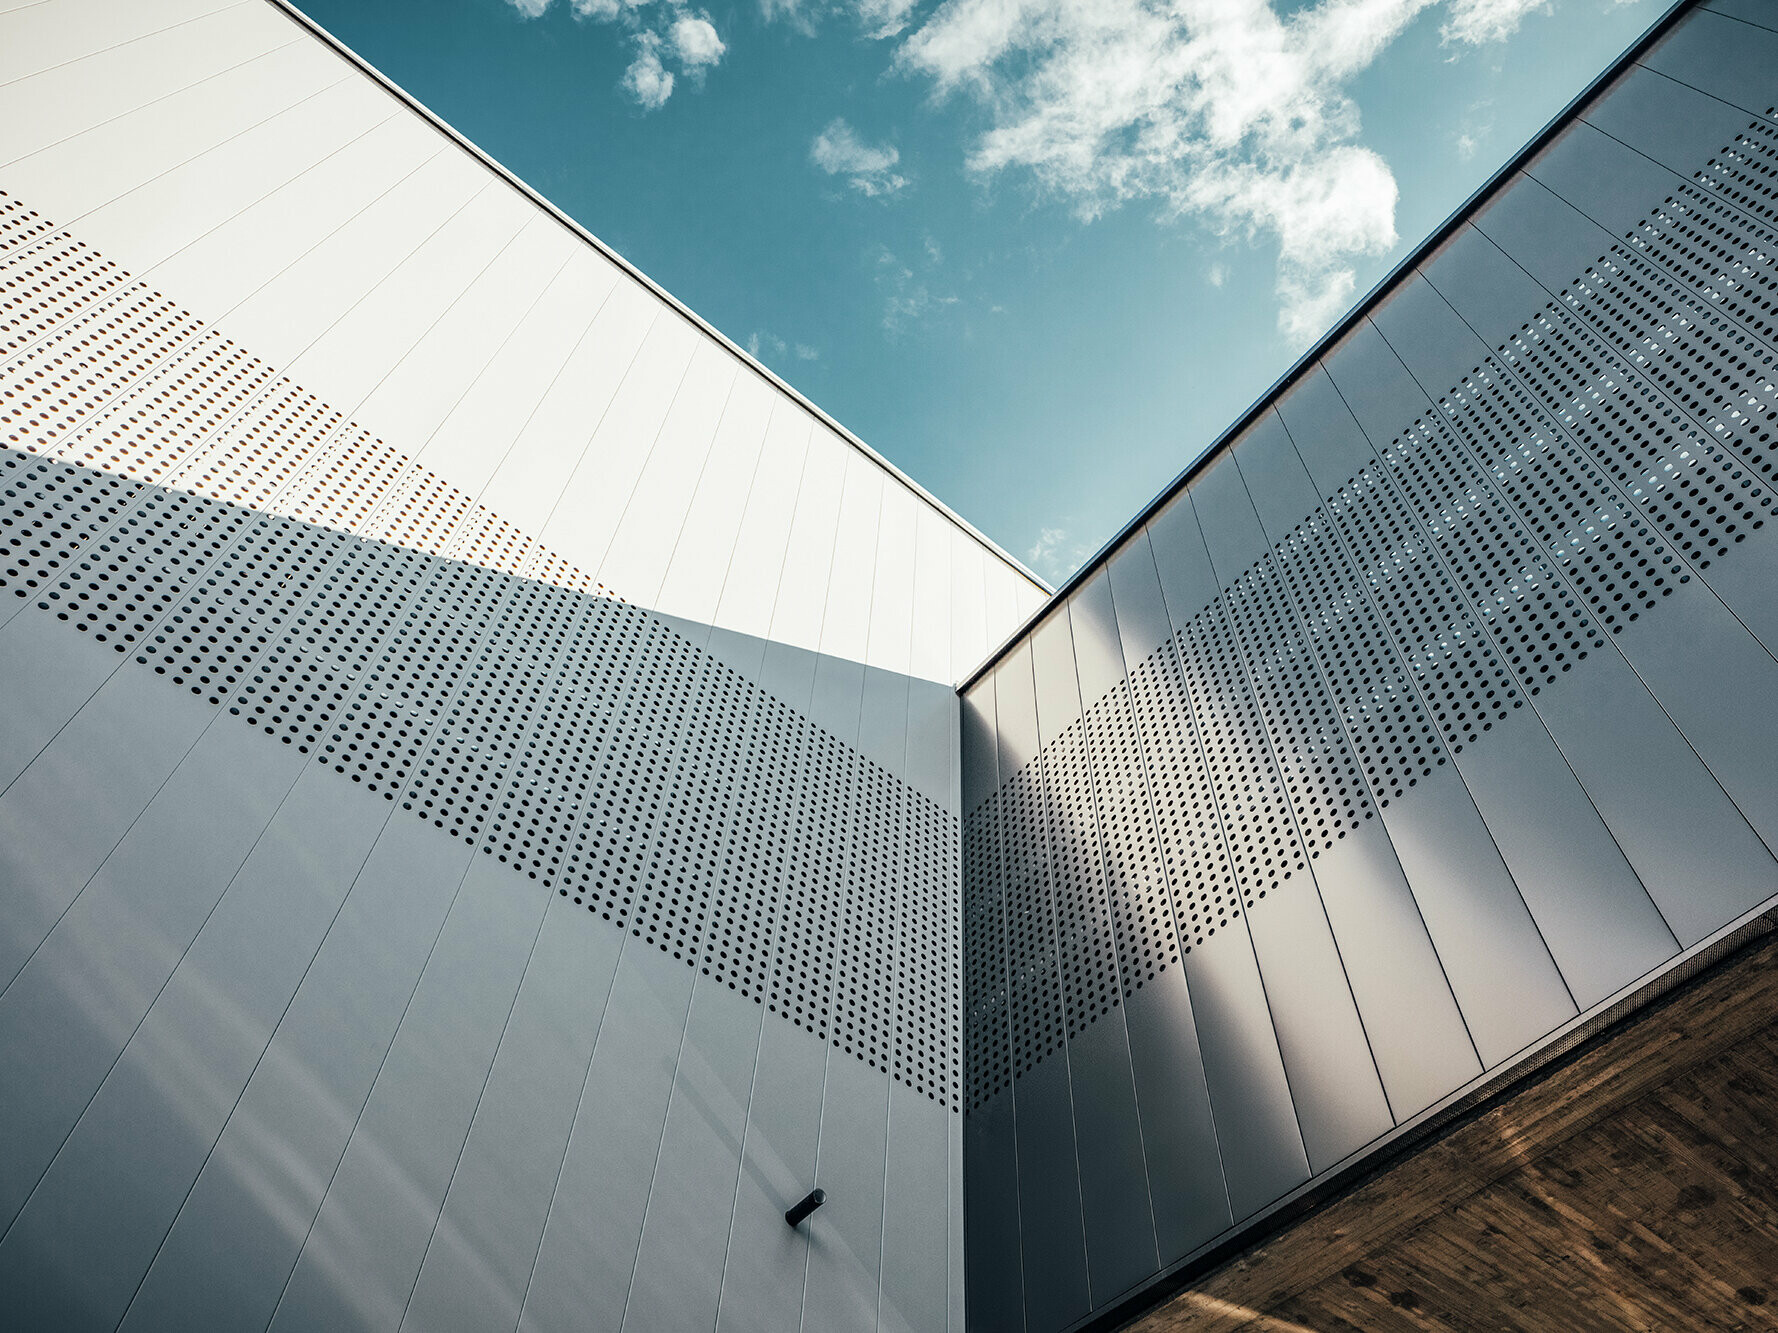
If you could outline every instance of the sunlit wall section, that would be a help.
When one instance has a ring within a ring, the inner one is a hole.
[[[1699,8],[1636,62],[1289,385],[966,692],[964,711],[965,1155],[971,1328],[1053,1330],[1078,1325],[1531,1054],[1773,900],[1778,882],[1778,324],[1778,22],[1765,5]]]

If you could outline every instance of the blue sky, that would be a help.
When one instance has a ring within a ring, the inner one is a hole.
[[[1042,575],[1062,579],[1185,466],[1312,341],[1661,13],[1664,0],[718,0],[298,0],[316,20]]]

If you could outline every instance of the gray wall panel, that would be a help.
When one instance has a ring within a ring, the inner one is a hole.
[[[1394,647],[1383,621],[1359,586],[1360,574],[1327,516],[1316,513],[1318,497],[1279,418],[1240,440],[1234,454],[1274,545],[1275,559],[1352,747],[1363,768],[1378,823],[1410,889],[1483,1066],[1492,1066],[1574,1015],[1574,1005],[1506,867]]]
[[[950,1155],[953,1112],[895,1081],[889,1087],[882,1255],[882,1295],[876,1326],[884,1333],[935,1333],[948,1327],[950,1236]],[[947,1283],[934,1283],[932,1274],[947,1271]]]
[[[818,1140],[820,1136],[825,1047],[815,1036],[773,1018],[762,1025],[752,1086],[717,1320],[721,1333],[775,1333],[801,1327],[804,1289],[809,1257],[808,1224],[793,1230],[785,1224],[784,1211],[816,1186]]]
[[[889,1078],[830,1047],[824,1084],[816,1181],[827,1193],[827,1202],[804,1224],[808,1230],[808,1267],[800,1327],[808,1333],[827,1328],[874,1328],[877,1324],[882,1259],[889,1100]]]
[[[633,1272],[695,975],[657,951],[630,941],[621,957],[524,1304],[520,1330],[578,1329],[587,1310],[623,1310]]]
[[[269,745],[242,727],[216,726],[193,747],[0,997],[0,1053],[18,1077],[9,1079],[0,1117],[9,1144],[0,1181],[0,1212],[10,1224],[139,1025],[295,779],[302,757]],[[89,783],[103,782],[97,771],[86,774]],[[8,1262],[0,1246],[0,1271]]]
[[[1309,861],[1309,883],[1320,898],[1370,1049],[1397,1119],[1413,1114],[1481,1070],[1457,1005],[1393,849],[1376,821],[1376,798],[1369,793],[1281,581],[1236,463],[1231,460],[1209,470],[1191,492],[1253,692],[1296,820],[1296,834]],[[1323,1047],[1322,1058],[1342,1062],[1358,1058],[1357,1051]]]
[[[1770,116],[1774,100],[1771,71],[1778,66],[1778,34],[1768,20],[1763,27],[1705,11],[1696,14],[1675,28],[1659,45],[1642,58],[1641,63],[1668,76],[1703,89],[1750,112]]]
[[[1464,439],[1476,467],[1576,596],[1612,636],[1611,641],[1756,830],[1778,845],[1778,779],[1768,759],[1778,748],[1778,722],[1760,702],[1778,694],[1778,664],[1633,509],[1568,436],[1537,416],[1526,396],[1503,384],[1503,408],[1494,409],[1482,386],[1493,383],[1484,367],[1463,382],[1482,410]],[[1415,283],[1377,317],[1378,327],[1401,349],[1423,389],[1448,403],[1453,395],[1439,388],[1487,351],[1436,293]],[[1685,944],[1769,895],[1757,881],[1715,885],[1716,893],[1670,902],[1668,920]],[[1497,410],[1511,413],[1518,429],[1511,442],[1482,424]],[[1717,682],[1708,699],[1694,688],[1706,676]],[[1552,492],[1556,479],[1567,484],[1566,493]],[[1599,653],[1610,666],[1611,648]]]
[[[100,865],[119,843],[205,727],[210,710],[194,699],[169,699],[163,686],[137,672],[115,674],[43,749],[0,798],[0,883],[7,885],[9,906],[0,933],[0,976],[9,985]]]
[[[274,1329],[386,1328],[399,1324],[472,1121],[541,919],[545,898],[535,885],[489,858],[479,857],[470,865],[308,1236],[270,1326]]]
[[[402,1322],[404,1328],[463,1331],[516,1327],[615,970],[623,936],[593,921],[559,897],[552,897],[462,1154]]]
[[[700,974],[695,980],[684,1039],[677,1059],[672,1092],[627,1303],[622,1314],[623,1326],[638,1330],[715,1328],[732,1216],[733,1187],[725,1193],[721,1183],[738,1178],[749,1099],[759,1044],[763,1009],[732,995],[727,987]]]
[[[469,861],[469,849],[418,821],[393,820],[383,829],[336,917],[128,1311],[122,1328],[228,1330],[268,1324],[400,1023]]]
[[[21,774],[79,712],[117,666],[115,656],[89,640],[67,633],[65,627],[45,617],[29,615],[10,620],[0,632],[0,679],[5,680],[10,705],[0,712],[0,801]]]
[[[1699,871],[1698,855],[1709,856],[1718,882],[1737,887],[1768,882],[1770,856],[1636,676],[1583,617],[1571,611],[1548,632],[1561,632],[1563,651],[1533,658],[1507,641],[1502,647],[1574,770],[1669,923]],[[1400,425],[1425,408],[1426,398],[1375,332],[1356,336],[1327,367],[1372,442],[1398,442]],[[1434,532],[1433,543],[1461,564],[1458,572],[1480,590],[1532,560],[1547,569],[1516,522],[1502,515],[1492,526]],[[1579,604],[1546,572],[1523,594],[1497,594],[1500,606],[1522,617],[1515,604],[1526,596],[1563,610]],[[1431,480],[1393,468],[1418,511],[1429,513]],[[1508,555],[1452,545],[1486,539]],[[1432,461],[1459,466],[1450,452],[1440,452]],[[1492,502],[1489,492],[1475,490],[1471,503]],[[1709,835],[1681,853],[1705,829]]]

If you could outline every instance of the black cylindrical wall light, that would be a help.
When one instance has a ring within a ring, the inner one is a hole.
[[[785,1212],[785,1220],[793,1229],[825,1202],[825,1191],[817,1187]]]

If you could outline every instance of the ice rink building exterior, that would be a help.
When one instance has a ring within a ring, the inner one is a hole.
[[[0,1305],[33,1329],[1063,1330],[1091,1326],[1625,1002],[1778,897],[1778,9],[1762,0],[1683,3],[1058,594],[291,11],[271,0],[0,0]],[[782,1212],[817,1184],[828,1202],[796,1229]]]

